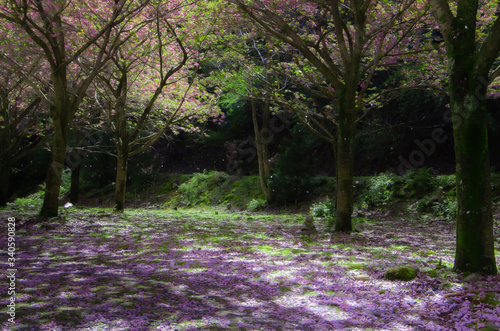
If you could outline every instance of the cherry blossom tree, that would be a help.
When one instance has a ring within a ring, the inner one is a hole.
[[[98,76],[95,86],[98,97],[97,103],[102,104],[105,119],[114,136],[116,147],[117,164],[115,198],[115,210],[124,211],[127,174],[127,166],[129,158],[142,152],[153,144],[169,129],[174,132],[181,130],[196,130],[193,122],[202,122],[208,117],[217,115],[217,108],[213,107],[209,97],[197,82],[196,73],[198,64],[197,59],[199,55],[196,49],[208,32],[200,27],[188,26],[199,17],[199,8],[195,8],[196,2],[180,0],[157,4],[145,7],[141,19],[129,22],[128,35],[121,34],[128,39],[123,42],[108,64]]]
[[[261,189],[266,201],[271,202],[272,194],[269,182],[271,175],[270,159],[268,145],[272,132],[270,128],[272,99],[271,95],[272,83],[274,79],[272,70],[268,68],[267,59],[268,55],[265,47],[260,44],[261,38],[245,33],[241,27],[232,31],[227,29],[222,33],[224,42],[212,57],[208,60],[212,69],[209,78],[210,84],[219,88],[221,96],[220,103],[227,106],[240,102],[246,102],[250,101],[251,115],[255,139],[255,149],[258,165]],[[235,164],[228,164],[228,171],[232,171]]]
[[[0,2],[0,18],[7,29],[20,29],[31,41],[26,45],[43,56],[45,64],[48,69],[41,91],[45,91],[52,120],[53,136],[51,150],[51,161],[46,180],[46,191],[40,216],[45,217],[57,216],[61,177],[66,155],[70,124],[91,83],[118,46],[119,39],[112,28],[134,18],[148,1],[137,2],[124,0],[104,1],[67,1],[9,0]],[[88,60],[92,59],[92,66],[89,71],[81,71],[77,65],[85,53]],[[15,57],[2,56],[5,63],[11,64],[14,69],[19,68]]]
[[[488,150],[486,101],[489,86],[500,74],[499,57],[500,47],[500,18],[498,14],[499,4],[493,2],[473,0],[463,0],[451,3],[444,0],[430,0],[433,12],[445,41],[446,49],[449,60],[449,87],[451,114],[453,124],[456,164],[457,203],[458,201],[456,252],[454,270],[459,271],[478,272],[489,274],[497,274],[494,246],[489,154]]]
[[[268,44],[283,50],[291,59],[282,68],[282,72],[305,88],[315,92],[323,100],[330,100],[324,105],[308,104],[299,108],[293,100],[307,99],[299,91],[291,86],[288,91],[279,96],[291,110],[296,113],[303,124],[332,144],[336,160],[337,190],[337,210],[335,231],[352,232],[351,216],[353,209],[353,152],[357,121],[362,117],[381,100],[379,95],[373,96],[374,91],[372,81],[378,69],[388,69],[413,62],[412,56],[421,51],[422,35],[417,38],[415,27],[424,24],[428,10],[425,2],[420,0],[388,1],[337,0],[327,1],[290,1],[256,0],[252,1],[230,0],[248,18],[269,34]],[[419,46],[411,49],[410,46]]]

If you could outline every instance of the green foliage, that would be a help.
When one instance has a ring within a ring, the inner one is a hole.
[[[446,190],[454,189],[456,185],[456,178],[455,174],[451,174],[453,175],[441,175],[436,177],[436,184]]]
[[[224,194],[224,203],[231,203],[233,207],[239,207],[241,208],[248,207],[249,200],[254,199],[263,199],[262,193],[259,182],[259,176],[245,176],[236,180],[231,184],[229,192],[225,191]]]
[[[214,205],[227,204],[234,208],[248,208],[249,204],[251,200],[262,201],[262,193],[260,189],[259,180],[259,176],[251,176],[239,177],[229,175],[223,172],[211,171],[204,171],[206,172],[186,175],[172,175],[162,176],[163,184],[154,191],[157,198],[165,198],[164,206],[169,207],[173,207],[201,205]],[[253,202],[250,207],[256,207],[259,203]]]
[[[431,207],[433,212],[436,216],[443,217],[443,218],[448,220],[452,220],[455,218],[457,211],[457,202],[455,198],[447,198],[442,202],[435,202]]]
[[[303,244],[306,246],[313,244],[314,244],[314,240],[310,237],[306,235],[301,235],[300,238]]]
[[[228,176],[226,173],[214,171],[205,172],[194,174],[192,178],[179,186],[179,190],[184,196],[185,202],[189,205],[221,203],[223,198],[208,194],[217,188],[228,184]]]
[[[43,202],[43,197],[44,191],[40,191],[23,198],[17,198],[14,202],[14,204],[20,207],[41,207],[41,206]]]
[[[329,217],[335,214],[335,201],[332,199],[328,198],[325,202],[321,202],[312,204],[311,209],[310,207],[312,216],[317,217]]]
[[[61,196],[63,196],[69,193],[71,185],[71,170],[69,169],[65,169],[62,174],[61,178],[60,195]],[[45,189],[45,184],[43,184],[43,189]]]
[[[326,221],[326,228],[327,232],[331,232],[334,228],[335,224],[335,200],[327,198],[326,201],[312,204],[310,208],[311,215],[315,217],[324,218]]]
[[[379,207],[384,205],[391,201],[393,195],[391,189],[391,185],[395,182],[391,176],[382,173],[378,176],[370,178],[367,182],[367,187],[365,191],[364,199],[369,207]]]
[[[417,211],[431,211],[432,206],[435,210],[436,215],[444,216],[447,218],[452,218],[454,214],[452,200],[444,198],[443,187],[447,189],[446,196],[451,197],[455,196],[454,185],[454,175],[450,176],[433,176],[431,169],[421,168],[416,171],[407,173],[404,177],[393,176],[383,173],[375,177],[368,178],[365,183],[356,186],[356,189],[362,191],[361,205],[373,208],[381,207],[392,201],[396,198],[405,198],[424,197],[413,207]],[[425,197],[435,191],[438,186],[440,191],[436,193],[443,204],[433,204],[437,201],[435,197]]]
[[[408,209],[423,213],[429,213],[436,217],[439,217],[448,220],[452,220],[455,218],[457,211],[457,202],[455,197],[449,197],[427,196],[417,201],[413,206]]]
[[[437,185],[436,179],[429,168],[421,168],[416,171],[410,172],[405,175],[404,179],[405,183],[404,188],[405,192],[408,192],[410,197],[421,196],[429,192],[434,189]]]
[[[247,209],[250,211],[258,211],[263,209],[267,206],[267,202],[263,199],[252,199],[248,204],[248,205]]]

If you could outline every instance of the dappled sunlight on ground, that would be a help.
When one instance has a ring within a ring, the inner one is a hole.
[[[65,216],[44,227],[31,220],[30,215],[7,209],[0,212],[2,219],[17,217],[16,258],[16,324],[11,326],[7,321],[6,309],[7,299],[2,297],[0,323],[11,330],[374,330],[473,330],[487,325],[491,330],[500,328],[500,293],[467,292],[456,296],[446,295],[458,291],[482,289],[500,291],[500,277],[474,277],[466,279],[451,272],[454,246],[454,224],[442,221],[409,221],[399,217],[385,218],[373,217],[363,225],[361,231],[350,235],[334,234],[331,238],[318,223],[320,233],[310,239],[296,234],[304,218],[300,215],[225,214],[216,210],[134,211],[117,214],[97,209],[86,210],[72,209]],[[384,273],[388,268],[403,265],[417,266],[420,271],[416,279],[407,282],[384,280]],[[7,285],[3,281],[0,291],[7,294]],[[1,247],[6,247],[4,234]],[[2,223],[2,234],[6,228]]]

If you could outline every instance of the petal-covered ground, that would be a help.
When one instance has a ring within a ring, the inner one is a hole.
[[[47,225],[40,225],[29,212],[9,208],[0,212],[2,218],[1,233],[2,265],[7,271],[7,217],[16,217],[16,312],[14,325],[7,320],[8,280],[0,284],[2,330],[496,330],[500,329],[500,277],[462,276],[451,272],[454,250],[454,224],[442,221],[409,220],[402,217],[372,217],[364,220],[357,233],[330,237],[317,219],[320,233],[310,238],[297,234],[305,218],[301,215],[274,215],[222,212],[215,209],[159,210],[140,210],[117,214],[105,209],[68,209],[64,216]],[[390,281],[383,278],[389,267],[406,265],[418,267],[420,272],[413,281]],[[497,265],[500,260],[497,247]]]

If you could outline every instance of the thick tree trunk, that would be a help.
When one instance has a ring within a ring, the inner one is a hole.
[[[52,78],[54,94],[54,104],[51,109],[51,113],[53,125],[53,131],[51,151],[51,160],[46,179],[46,187],[43,205],[40,212],[40,216],[45,218],[58,216],[59,199],[61,180],[63,170],[66,157],[66,153],[69,137],[69,124],[73,117],[74,113],[70,105],[67,86],[66,72],[66,68],[59,68],[52,72]]]
[[[353,210],[353,181],[354,155],[355,127],[357,115],[355,111],[355,107],[346,107],[342,105],[340,106],[338,119],[339,117],[337,137],[336,160],[337,187],[336,189],[336,218],[335,231],[350,233],[352,230],[352,224],[351,217]]]
[[[457,232],[454,271],[478,272],[486,274],[497,274],[494,247],[490,171],[487,131],[486,110],[485,102],[472,93],[465,96],[451,92],[452,117],[454,126],[454,138],[455,144],[457,200],[458,205],[457,218]]]
[[[128,153],[126,149],[122,147],[118,149],[117,158],[116,186],[115,191],[115,210],[121,212],[125,209],[125,199],[127,176]]]
[[[445,41],[449,63],[449,85],[455,146],[457,199],[457,232],[454,270],[464,272],[478,272],[486,274],[496,274],[497,270],[494,249],[490,173],[485,100],[490,79],[489,74],[500,50],[500,19],[496,18],[493,24],[489,25],[487,35],[482,41],[478,40],[478,30],[477,19],[479,4],[478,0],[469,0],[459,1],[454,14],[450,9],[449,2],[444,0],[430,0],[434,14],[438,22]]]
[[[8,196],[10,181],[11,168],[10,164],[7,159],[0,161],[0,207],[2,207],[6,206],[8,198]]]

